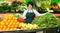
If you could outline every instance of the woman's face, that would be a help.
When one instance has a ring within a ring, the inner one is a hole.
[[[29,9],[32,9],[32,5],[30,3],[28,6]]]

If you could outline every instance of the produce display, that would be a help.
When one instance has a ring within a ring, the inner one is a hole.
[[[36,20],[33,20],[32,24],[36,24],[41,28],[48,28],[59,27],[60,25],[60,21],[54,16],[52,15],[54,14],[45,14],[47,15],[37,17],[37,18],[34,19]]]
[[[60,11],[58,11],[60,7],[58,4],[60,1],[60,0],[46,0],[48,1],[44,0],[37,0],[39,1],[35,0],[17,0],[15,3],[14,0],[9,1],[11,0],[8,1],[6,0],[0,0],[0,13],[7,13],[8,11],[8,13],[12,12],[13,13],[18,13],[16,12],[21,13],[28,8],[27,7],[28,2],[32,2],[33,4],[33,8],[40,12],[40,13],[44,13],[48,11],[46,10],[48,7],[49,11],[51,8],[56,9],[57,9],[57,12],[55,11],[56,13],[59,12],[60,12]],[[57,6],[53,6],[53,7],[50,5],[54,5],[57,4]],[[54,3],[56,4],[51,4]]]
[[[27,30],[40,29],[49,28],[60,27],[60,16],[55,17],[54,15],[49,13],[45,15],[36,17],[35,18],[30,25],[30,23],[26,24],[28,23],[25,23],[25,21],[22,17],[21,19],[22,14],[27,8],[28,1],[29,2],[33,3],[33,9],[35,9],[39,12],[41,13],[50,12],[52,11],[58,13],[56,12],[60,12],[59,11],[60,6],[58,4],[59,0],[55,1],[57,0],[53,1],[55,0],[50,1],[52,0],[37,0],[39,1],[35,0],[17,0],[17,2],[15,1],[8,1],[7,3],[7,0],[1,0],[0,3],[0,13],[12,13],[10,12],[15,13],[15,14],[3,14],[5,15],[0,14],[0,31],[7,31],[20,30]],[[2,2],[1,3],[1,1],[2,1]],[[16,14],[16,13],[17,13],[18,14]],[[20,13],[20,14],[19,15],[19,13]]]
[[[0,23],[0,31],[7,31],[20,29],[23,30],[34,29],[38,29],[39,28],[38,25],[34,24],[29,24],[18,22],[18,19],[17,21],[16,16],[15,18],[13,14],[8,14],[4,15],[7,16],[1,20]]]
[[[0,13],[0,18],[2,17],[2,19],[0,19],[0,26],[0,31],[6,31],[19,30],[17,29],[22,30],[29,30],[36,29],[49,28],[60,27],[60,20],[58,20],[58,18],[54,16],[54,15],[49,13],[45,15],[36,17],[32,22],[30,25],[30,23],[26,24],[28,23],[25,23],[25,20],[21,18],[20,17],[22,16],[18,17],[20,14],[19,15],[15,14],[7,14],[9,13],[3,15],[2,13],[1,15]],[[2,15],[5,17],[3,19]]]
[[[19,24],[15,17],[11,14],[11,16],[9,13],[8,17],[6,14],[7,17],[3,19],[0,23],[0,30],[16,30],[19,25],[17,24]]]

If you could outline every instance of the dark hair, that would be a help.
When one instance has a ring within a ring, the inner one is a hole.
[[[26,5],[29,6],[29,4],[33,6],[33,4],[34,3],[30,2]]]

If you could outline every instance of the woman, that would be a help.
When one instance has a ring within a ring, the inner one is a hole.
[[[39,14],[36,10],[32,9],[33,5],[33,4],[29,2],[27,5],[28,9],[27,7],[27,10],[24,11],[22,18],[26,17],[25,23],[26,22],[27,23],[31,23],[34,19],[35,16],[39,16],[44,15],[46,14]]]

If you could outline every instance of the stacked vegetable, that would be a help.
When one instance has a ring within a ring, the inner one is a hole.
[[[55,16],[52,15],[54,14],[45,14],[47,15],[37,17],[37,18],[34,19],[36,20],[33,20],[32,24],[36,24],[41,28],[49,28],[56,27],[60,26],[60,20],[59,22]]]

